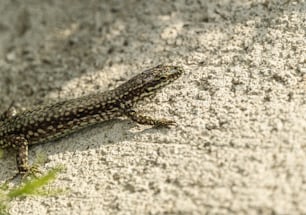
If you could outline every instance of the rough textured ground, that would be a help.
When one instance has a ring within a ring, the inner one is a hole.
[[[47,154],[48,162],[42,167],[47,170],[58,164],[64,164],[66,168],[55,182],[55,186],[70,189],[66,194],[55,197],[34,197],[12,202],[11,214],[220,214],[306,214],[306,23],[306,1],[275,0],[249,1],[198,1],[194,0],[158,1],[132,0],[128,1],[68,0],[41,1],[37,0],[20,1],[0,0],[0,110],[4,111],[13,99],[22,107],[29,107],[40,104],[113,88],[137,73],[161,63],[180,65],[187,71],[182,78],[164,90],[149,104],[139,109],[147,114],[158,117],[165,117],[177,120],[178,126],[171,129],[153,129],[149,126],[142,126],[125,119],[114,120],[80,132],[58,141],[30,148],[30,161],[41,153]],[[12,153],[0,160],[0,181],[13,175],[16,170],[15,159]]]

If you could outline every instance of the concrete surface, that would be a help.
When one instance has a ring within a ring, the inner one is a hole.
[[[152,102],[138,109],[146,114],[157,117],[166,117],[177,121],[178,126],[168,130],[139,125],[126,119],[114,120],[82,131],[61,140],[30,148],[30,162],[34,160],[37,154],[44,153],[48,159],[42,168],[46,170],[63,163],[66,167],[53,186],[69,189],[66,194],[55,197],[31,197],[12,202],[10,214],[228,214],[306,214],[306,20],[306,1],[275,0],[199,1],[194,0],[158,1],[132,0],[128,1],[36,0],[21,1],[1,0],[0,10],[0,110],[4,111],[13,99],[24,108],[48,102],[77,97],[81,95],[113,88],[139,72],[162,63],[180,65],[187,71],[182,78],[160,92]],[[15,159],[12,152],[1,159],[0,180],[3,181],[14,174],[16,169]]]

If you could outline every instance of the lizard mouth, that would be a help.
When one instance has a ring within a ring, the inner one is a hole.
[[[172,66],[171,69],[172,70],[170,75],[170,79],[172,79],[176,80],[178,78],[182,75],[184,71],[182,67],[178,66]]]

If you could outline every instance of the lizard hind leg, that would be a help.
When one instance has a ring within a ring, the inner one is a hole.
[[[8,110],[4,111],[1,115],[0,113],[0,121],[2,121],[6,119],[16,115],[17,113],[15,106],[15,102],[13,101],[7,109]]]
[[[37,167],[38,166],[29,166],[28,161],[28,142],[26,138],[22,136],[19,136],[13,135],[9,137],[7,141],[10,142],[14,149],[15,148],[17,151],[16,160],[18,171],[18,175],[20,175],[23,177],[29,174],[33,174],[38,173],[40,172]]]
[[[17,153],[16,158],[17,166],[19,174],[23,175],[27,173],[30,169],[28,165],[28,141],[23,137],[16,137],[16,141],[15,144],[16,144],[18,148],[17,149]]]

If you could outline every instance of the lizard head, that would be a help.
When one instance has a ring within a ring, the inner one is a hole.
[[[154,67],[143,72],[135,76],[128,81],[117,88],[117,94],[121,97],[120,99],[125,101],[134,103],[147,97],[155,95],[158,90],[169,84],[177,79],[182,75],[184,71],[182,67],[178,66],[160,65]]]

